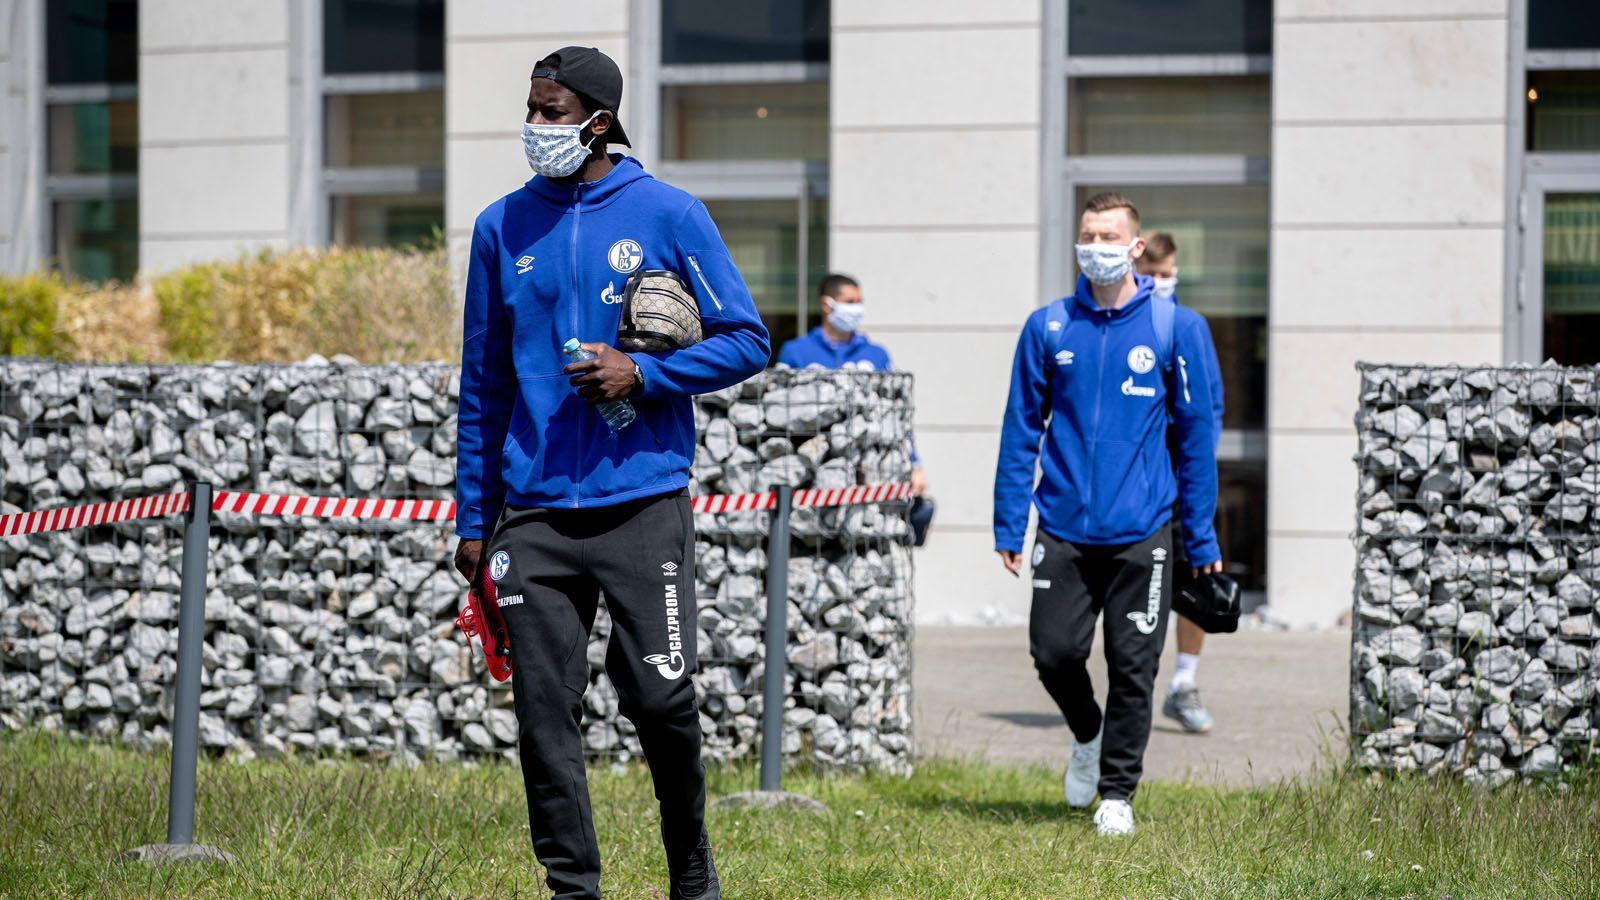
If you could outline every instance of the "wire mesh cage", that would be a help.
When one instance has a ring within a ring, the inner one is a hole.
[[[203,746],[240,752],[350,752],[382,758],[513,753],[517,732],[509,685],[489,680],[453,624],[465,587],[453,568],[450,523],[248,515],[218,511],[211,533],[200,731]],[[456,372],[446,365],[86,366],[8,360],[0,371],[0,514],[145,496],[201,479],[223,490],[361,498],[450,499],[454,475]],[[180,522],[168,517],[0,539],[0,724],[64,730],[145,745],[169,741],[179,585]],[[910,560],[904,503],[794,512],[790,570],[791,683],[785,751],[830,766],[902,767],[909,763]],[[698,401],[694,493],[746,492],[781,484],[827,487],[904,479],[909,469],[910,377],[905,375],[777,371]],[[768,512],[698,516],[699,694],[708,760],[732,760],[752,755],[759,719]],[[602,611],[592,634],[584,742],[590,754],[621,761],[638,755],[639,745],[603,670],[609,621]]]
[[[1363,365],[1360,405],[1357,415],[1359,476],[1350,723],[1356,761],[1369,768],[1459,773],[1474,783],[1496,786],[1518,777],[1558,777],[1568,765],[1592,763],[1600,727],[1600,612],[1600,517],[1600,368],[1481,368]]]

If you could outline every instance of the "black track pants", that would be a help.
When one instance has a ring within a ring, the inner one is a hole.
[[[619,695],[621,711],[635,726],[654,781],[669,866],[676,871],[696,848],[703,832],[705,786],[698,707],[689,675],[696,670],[696,610],[694,588],[694,538],[689,498],[681,492],[599,509],[507,508],[485,553],[509,633],[520,752],[533,846],[556,898],[599,898],[600,862],[587,788],[581,731],[582,697],[588,683],[587,644],[601,590],[614,623],[605,668]]]
[[[1059,707],[1078,741],[1091,741],[1104,723],[1099,790],[1102,799],[1131,799],[1142,773],[1142,762],[1151,727],[1153,686],[1163,645],[1170,602],[1172,564],[1168,528],[1164,525],[1154,536],[1136,545],[1096,546],[1065,543],[1039,531],[1033,559],[1033,595],[1030,622],[1030,650],[1043,685]],[[1097,619],[1102,612],[1109,683],[1104,715],[1096,702],[1087,667]]]

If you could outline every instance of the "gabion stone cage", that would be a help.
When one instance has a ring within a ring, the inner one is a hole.
[[[517,731],[509,684],[490,681],[453,624],[466,585],[453,570],[451,524],[258,516],[221,512],[212,525],[200,720],[200,742],[218,752],[339,752],[405,758],[514,753]],[[198,479],[225,490],[366,498],[451,499],[459,375],[445,365],[365,366],[346,360],[287,366],[88,366],[0,359],[0,514],[161,494]],[[146,745],[169,741],[179,595],[180,521],[168,517],[0,539],[0,730],[28,725]],[[911,560],[905,502],[794,511],[791,525],[785,754],[827,768],[908,769],[911,758]],[[777,370],[696,400],[699,438],[690,491],[702,495],[904,481],[909,473],[912,379],[908,374]],[[708,761],[754,757],[762,709],[767,512],[697,515],[698,692]],[[602,611],[592,634],[584,739],[588,753],[617,761],[637,757],[641,748],[603,666],[610,620]]]
[[[1377,769],[1459,773],[1469,782],[1494,787],[1513,779],[1558,777],[1567,766],[1592,763],[1600,724],[1597,597],[1600,589],[1600,368],[1523,367],[1485,368],[1363,365],[1357,427],[1359,476],[1350,725],[1357,764]]]

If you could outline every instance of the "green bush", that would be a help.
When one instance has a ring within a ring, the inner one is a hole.
[[[156,280],[152,286],[157,302],[160,326],[166,339],[166,344],[173,360],[188,362],[214,358],[208,354],[215,345],[216,311],[212,298],[215,294],[217,265],[197,265],[171,273]]]
[[[311,355],[345,354],[368,363],[450,360],[459,350],[460,315],[447,252],[440,246],[397,249],[359,248],[299,249],[194,265],[133,284],[68,284],[52,273],[2,280],[6,302],[0,310],[0,355],[25,355],[105,361],[182,362],[295,362]]]
[[[58,309],[62,298],[67,292],[67,286],[53,272],[12,277],[0,276],[0,355],[63,358],[70,354],[71,342],[58,326]]]

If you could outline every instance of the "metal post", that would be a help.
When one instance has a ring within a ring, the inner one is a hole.
[[[792,503],[792,486],[781,485],[776,488],[776,505],[770,525],[767,552],[767,610],[765,643],[764,698],[762,713],[762,745],[760,771],[760,786],[763,791],[780,791],[787,649],[787,572],[790,544],[790,511]]]
[[[827,814],[829,808],[813,799],[780,790],[785,702],[785,678],[787,670],[787,608],[790,525],[793,487],[781,484],[775,488],[776,504],[769,529],[766,558],[767,572],[767,606],[761,737],[760,789],[727,795],[716,802],[718,808],[783,808]]]
[[[215,847],[193,844],[197,774],[199,703],[208,572],[209,532],[213,494],[211,484],[197,481],[189,483],[190,504],[186,514],[182,556],[177,667],[175,675],[167,843],[141,846],[125,853],[122,858],[152,863],[187,862],[233,862],[235,857]]]
[[[190,486],[190,507],[186,516],[181,568],[181,591],[167,839],[169,844],[190,844],[193,840],[198,738],[199,696],[201,688],[202,646],[204,627],[204,608],[207,589],[209,534],[212,488],[205,482],[192,482]]]

